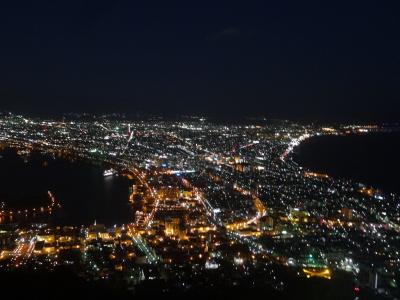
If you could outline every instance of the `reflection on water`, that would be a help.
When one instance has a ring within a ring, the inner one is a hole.
[[[83,161],[72,162],[65,159],[56,159],[35,153],[29,155],[19,156],[13,149],[5,149],[0,152],[0,181],[1,185],[0,194],[0,203],[4,201],[6,210],[21,211],[21,212],[5,218],[14,221],[32,220],[51,223],[76,225],[87,224],[97,221],[108,225],[126,223],[130,221],[132,216],[128,203],[129,182],[127,178],[116,176],[104,177],[102,167]],[[51,191],[55,198],[63,207],[51,211],[51,213],[46,213],[32,209],[48,205],[48,191]],[[26,214],[25,209],[29,210]]]
[[[6,201],[1,202],[0,209],[0,223],[23,222],[36,221],[49,222],[54,214],[58,212],[61,207],[61,205],[50,191],[48,191],[46,197],[47,199],[45,204],[41,204],[40,198],[38,198],[30,204],[37,206],[30,207],[25,203],[11,203],[10,201],[4,202]]]

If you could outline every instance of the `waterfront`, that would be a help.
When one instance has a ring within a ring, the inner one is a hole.
[[[161,283],[154,289],[164,293],[185,292],[208,288],[211,283],[221,291],[236,287],[267,288],[270,292],[283,294],[292,290],[291,282],[300,280],[312,283],[315,279],[323,280],[327,287],[332,287],[340,274],[346,274],[342,290],[347,296],[333,296],[332,299],[350,299],[351,295],[383,291],[397,298],[400,266],[399,254],[400,202],[397,195],[361,187],[352,180],[343,180],[303,169],[291,158],[298,145],[313,136],[331,135],[340,136],[357,136],[398,129],[374,125],[338,125],[334,127],[322,127],[279,120],[265,125],[220,125],[198,117],[175,122],[152,120],[139,122],[104,118],[82,118],[59,120],[33,119],[10,114],[0,117],[0,145],[14,147],[19,153],[15,164],[4,154],[2,172],[15,179],[10,183],[3,179],[4,189],[31,195],[40,187],[39,192],[50,191],[51,206],[53,193],[62,206],[62,218],[75,226],[53,226],[60,222],[30,221],[0,226],[0,269],[7,271],[23,270],[52,272],[60,267],[72,267],[72,272],[93,283],[100,281],[137,294],[151,281]],[[107,183],[122,180],[124,197],[100,200],[107,195]],[[103,170],[112,168],[118,170],[125,176],[103,178]],[[350,152],[353,145],[339,145]],[[368,280],[371,276],[378,278],[378,283]],[[318,151],[312,155],[324,155]],[[289,279],[286,273],[295,276]]]
[[[400,186],[397,174],[400,167],[400,133],[384,133],[358,134],[342,136],[318,136],[310,138],[297,147],[294,154],[295,161],[300,165],[313,171],[318,172],[325,173],[337,178],[342,178],[349,179],[366,184],[385,191],[400,193]]]
[[[12,149],[1,150],[0,169],[0,177],[1,187],[0,202],[5,202],[7,208],[14,209],[36,207],[46,204],[47,199],[47,191],[51,191],[62,207],[54,212],[51,221],[57,224],[77,225],[93,223],[95,221],[111,225],[129,221],[131,212],[128,208],[128,196],[129,188],[128,179],[120,176],[103,177],[103,167],[84,161],[73,161],[63,158],[55,158],[34,153],[27,156],[20,156]],[[42,217],[36,220],[42,221]]]

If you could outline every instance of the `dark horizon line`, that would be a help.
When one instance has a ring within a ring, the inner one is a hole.
[[[167,120],[181,120],[187,118],[204,118],[208,121],[233,123],[254,122],[281,121],[285,121],[312,124],[361,124],[400,125],[400,118],[395,119],[390,117],[387,118],[380,116],[371,117],[367,116],[358,116],[352,117],[344,115],[338,116],[331,116],[327,117],[322,115],[318,117],[312,116],[287,116],[277,113],[272,113],[268,115],[246,114],[239,115],[235,114],[229,114],[223,115],[215,113],[201,113],[197,112],[189,113],[151,112],[140,110],[133,112],[107,111],[80,111],[58,112],[21,111],[5,109],[0,111],[0,115],[10,113],[14,115],[21,115],[33,118],[52,118],[56,119],[66,117],[86,116],[99,118],[104,116],[111,117],[122,117],[126,119],[145,118],[161,118]]]

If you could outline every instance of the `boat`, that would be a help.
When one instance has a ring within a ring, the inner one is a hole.
[[[116,169],[115,171],[112,167],[111,169],[106,170],[103,172],[103,176],[105,177],[112,176],[116,174],[117,174]]]

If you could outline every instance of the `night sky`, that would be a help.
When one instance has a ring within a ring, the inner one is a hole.
[[[0,1],[0,110],[39,114],[50,114],[70,112],[142,112],[168,115],[183,114],[207,114],[226,118],[246,115],[301,119],[335,119],[400,120],[400,6],[399,1],[240,1],[223,2],[183,1],[181,6],[176,6],[170,1]]]

